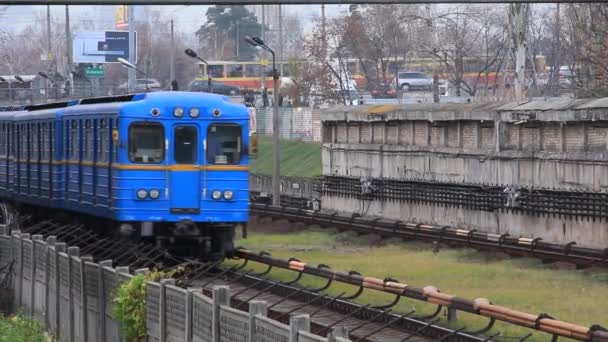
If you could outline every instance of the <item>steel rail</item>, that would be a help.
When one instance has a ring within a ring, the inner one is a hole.
[[[551,334],[555,337],[565,337],[582,341],[601,342],[608,342],[608,330],[598,325],[587,327],[558,320],[544,313],[538,314],[532,314],[497,305],[484,298],[468,299],[449,294],[443,293],[435,287],[429,286],[419,288],[390,279],[381,279],[363,276],[355,272],[346,273],[333,270],[327,267],[320,267],[295,260],[286,260],[275,258],[265,253],[256,253],[240,248],[237,252],[237,257],[247,261],[258,262],[268,266],[276,267],[328,279],[338,282],[395,295],[406,297],[489,318],[492,326],[494,320],[501,321],[543,332]]]
[[[285,207],[276,207],[266,204],[251,203],[250,208],[252,213],[263,216],[326,226],[356,231],[362,233],[375,233],[387,237],[394,237],[444,243],[453,245],[464,246],[482,250],[500,251],[510,255],[534,257],[546,261],[558,261],[571,263],[580,268],[589,267],[594,265],[608,267],[608,249],[599,249],[577,246],[575,241],[564,244],[546,243],[542,239],[520,238],[511,237],[506,234],[501,235],[457,228],[453,227],[383,219],[371,219],[354,216],[350,216]]]

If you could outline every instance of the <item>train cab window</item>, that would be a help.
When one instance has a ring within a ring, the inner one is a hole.
[[[129,158],[132,163],[159,163],[163,161],[164,157],[164,130],[162,125],[158,123],[139,122],[131,124],[129,128]]]
[[[240,158],[242,146],[241,127],[237,125],[229,124],[214,124],[209,126],[207,140],[207,160],[209,164],[237,164],[240,162]]]
[[[190,126],[176,126],[174,133],[174,158],[176,164],[194,164],[197,160],[197,142],[198,140],[196,127]]]

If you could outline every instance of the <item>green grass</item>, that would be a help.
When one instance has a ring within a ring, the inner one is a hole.
[[[321,175],[321,145],[319,144],[284,140],[280,142],[281,170],[281,175],[286,176],[292,176],[311,177]],[[272,145],[270,137],[259,136],[258,145],[258,154],[257,158],[251,160],[252,172],[262,174],[272,174]]]
[[[343,271],[356,270],[367,276],[380,278],[391,277],[414,287],[435,286],[443,292],[471,299],[481,297],[490,299],[492,303],[535,314],[544,312],[562,320],[586,326],[597,324],[608,326],[608,307],[601,304],[608,296],[608,272],[548,269],[535,259],[511,259],[477,252],[469,249],[443,249],[438,253],[433,253],[432,246],[427,244],[394,240],[380,240],[374,236],[358,236],[351,232],[340,233],[330,230],[317,230],[303,229],[292,233],[262,232],[253,226],[249,238],[238,243],[256,251],[265,250],[280,258],[296,257],[310,264],[327,263],[334,269]],[[417,315],[431,314],[437,306],[403,297],[393,311],[405,313],[415,309]],[[482,328],[488,320],[474,315],[458,312],[458,327],[465,326],[472,330]],[[390,303],[394,297],[367,289],[358,301],[362,303],[381,304]],[[497,322],[492,332],[501,332],[501,336],[523,336],[533,330]],[[325,280],[305,275],[299,283],[304,286],[320,286]],[[356,287],[335,284],[331,288],[331,293],[336,295],[342,292],[355,293]],[[295,273],[288,271],[273,271],[272,276],[283,280],[294,279]],[[535,333],[531,339],[537,341],[549,341],[551,336],[543,333]]]
[[[0,317],[0,342],[44,342],[48,340],[45,336],[41,324],[34,320],[17,315],[10,317]]]

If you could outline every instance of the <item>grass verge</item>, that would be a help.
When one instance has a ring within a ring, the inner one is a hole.
[[[268,224],[251,224],[250,238],[237,242],[253,250],[265,250],[280,258],[296,257],[310,264],[327,263],[335,269],[345,271],[356,270],[367,276],[381,278],[390,277],[415,287],[436,286],[443,292],[467,298],[488,297],[493,303],[534,314],[544,312],[564,321],[589,326],[593,324],[608,325],[608,307],[600,304],[601,298],[608,298],[608,272],[595,270],[570,270],[550,269],[537,260],[528,258],[510,259],[502,255],[482,253],[469,249],[444,249],[434,254],[432,245],[418,242],[404,242],[400,240],[384,240],[372,235],[358,236],[352,232],[339,232],[335,230],[296,228],[291,222],[288,233],[276,230],[267,231]],[[402,298],[393,311],[404,313],[416,309],[416,315],[425,315],[433,312],[437,307],[420,301]],[[482,328],[488,322],[484,318],[459,312],[457,322],[452,327],[466,327],[468,331]],[[492,331],[501,333],[503,337],[523,337],[532,330],[504,323],[497,323]],[[377,305],[390,303],[394,297],[367,289],[357,301]],[[321,279],[305,275],[299,283],[304,286],[318,286],[326,282]],[[343,292],[352,293],[357,289],[350,286],[336,284],[331,287],[331,294],[336,295]],[[284,280],[294,279],[295,273],[288,271],[272,272],[273,277]],[[537,341],[549,341],[551,336],[536,332],[531,339]],[[440,317],[445,318],[443,311]]]
[[[280,154],[281,158],[280,163],[282,176],[292,176],[311,177],[321,175],[321,145],[316,143],[308,143],[296,141],[288,141],[284,140],[280,142]],[[257,158],[251,160],[251,164],[252,172],[263,174],[272,174],[272,143],[270,137],[259,136],[258,145],[258,154]]]

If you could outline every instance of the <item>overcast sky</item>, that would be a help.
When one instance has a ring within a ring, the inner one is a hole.
[[[16,32],[30,25],[39,25],[46,29],[46,6],[8,6],[6,14],[0,18],[0,24],[4,30]],[[155,10],[161,10],[169,17],[174,16],[176,30],[185,34],[193,34],[205,20],[205,14],[208,6],[145,6]],[[84,21],[94,21],[103,29],[114,29],[115,6],[70,6],[70,19],[73,24]],[[305,29],[309,29],[314,18],[320,17],[321,5],[284,5],[284,14],[289,15],[297,15],[303,22]],[[348,5],[326,5],[326,13],[328,17],[345,14],[348,9]],[[51,6],[51,12],[52,20],[63,22],[65,17],[65,6]],[[142,19],[135,15],[136,20]],[[41,21],[36,19],[44,19]]]

